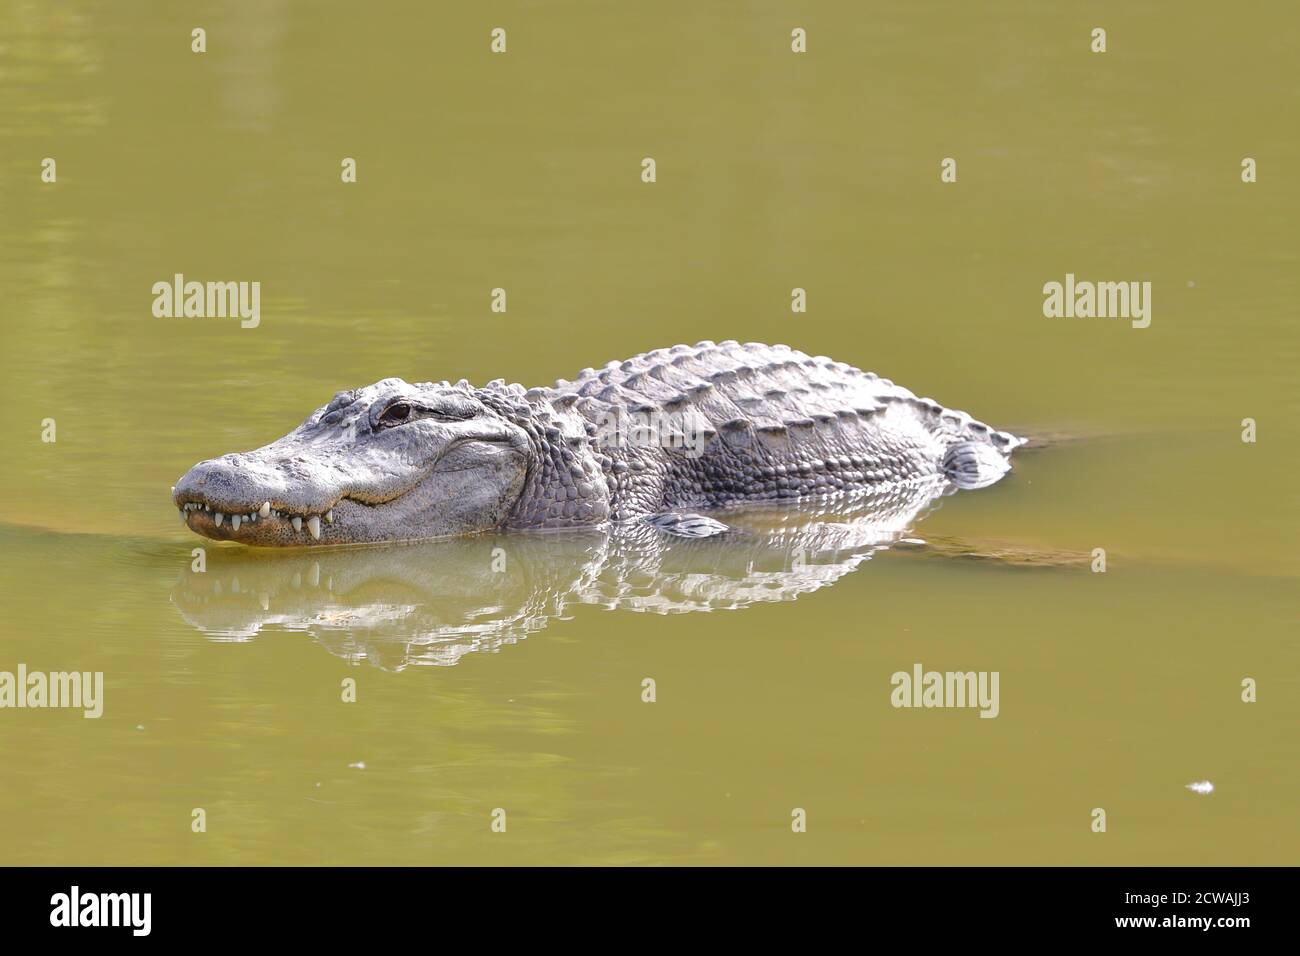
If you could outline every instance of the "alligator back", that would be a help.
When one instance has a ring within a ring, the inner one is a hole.
[[[786,345],[708,341],[651,351],[600,369],[585,369],[574,381],[558,380],[548,397],[556,408],[574,408],[592,428],[611,494],[611,515],[617,519],[666,510],[694,507],[714,508],[745,501],[825,495],[946,475],[955,479],[1005,472],[1005,457],[1023,441],[870,373],[823,356],[811,357]],[[664,426],[651,442],[608,441],[609,423],[621,418]]]

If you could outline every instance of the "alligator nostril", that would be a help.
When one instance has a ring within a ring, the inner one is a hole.
[[[251,523],[253,512],[265,518],[270,512],[269,499],[280,498],[280,482],[274,480],[275,475],[259,475],[256,463],[241,462],[241,456],[233,455],[203,461],[193,466],[177,483],[173,492],[173,500],[183,504],[198,503],[231,518],[231,525],[236,531],[245,520]],[[234,515],[240,515],[237,524]]]

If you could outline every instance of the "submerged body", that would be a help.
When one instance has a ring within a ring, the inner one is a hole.
[[[190,625],[219,642],[246,641],[278,631],[307,634],[337,656],[397,671],[409,665],[454,665],[468,652],[503,649],[573,615],[575,606],[597,607],[619,613],[679,614],[746,608],[791,601],[833,585],[908,534],[951,490],[938,479],[832,498],[806,499],[728,511],[727,520],[739,533],[698,540],[673,539],[641,521],[549,534],[487,533],[388,548],[289,549],[272,560],[246,549],[214,549],[201,573],[186,558],[172,596],[173,605]],[[919,547],[914,539],[904,547],[907,558],[970,555],[969,545],[938,542]]]
[[[262,448],[198,463],[173,488],[173,499],[188,527],[207,537],[264,546],[381,542],[471,533],[498,528],[572,528],[645,519],[671,534],[704,537],[726,527],[697,513],[749,502],[824,496],[940,479],[968,489],[993,483],[1007,471],[1009,454],[1024,441],[849,365],[778,346],[729,341],[655,350],[544,388],[527,389],[498,380],[476,389],[466,381],[413,384],[392,378],[338,395],[286,436]]]

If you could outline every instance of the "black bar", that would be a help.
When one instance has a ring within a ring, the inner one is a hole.
[[[503,933],[540,946],[562,926],[575,933],[597,923],[635,935],[704,926],[748,936],[788,929],[820,932],[839,926],[859,940],[884,939],[894,932],[916,941],[955,938],[971,941],[1096,938],[1182,943],[1201,937],[1229,946],[1257,932],[1275,934],[1287,926],[1295,873],[1289,869],[1178,868],[748,869],[521,869],[34,868],[5,870],[0,915],[8,940],[38,936],[45,942],[78,941],[239,942],[263,937],[264,929],[290,931],[296,943],[415,937],[436,941],[443,927],[462,935],[479,929],[498,944]],[[54,926],[51,921],[70,922],[73,886],[79,903],[78,921],[118,913],[118,926]],[[99,895],[148,893],[148,934],[144,936],[144,899]]]

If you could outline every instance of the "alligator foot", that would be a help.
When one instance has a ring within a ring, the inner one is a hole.
[[[664,513],[651,516],[646,519],[649,524],[661,531],[676,536],[690,538],[705,538],[723,534],[731,530],[728,526],[709,517],[693,513]]]

